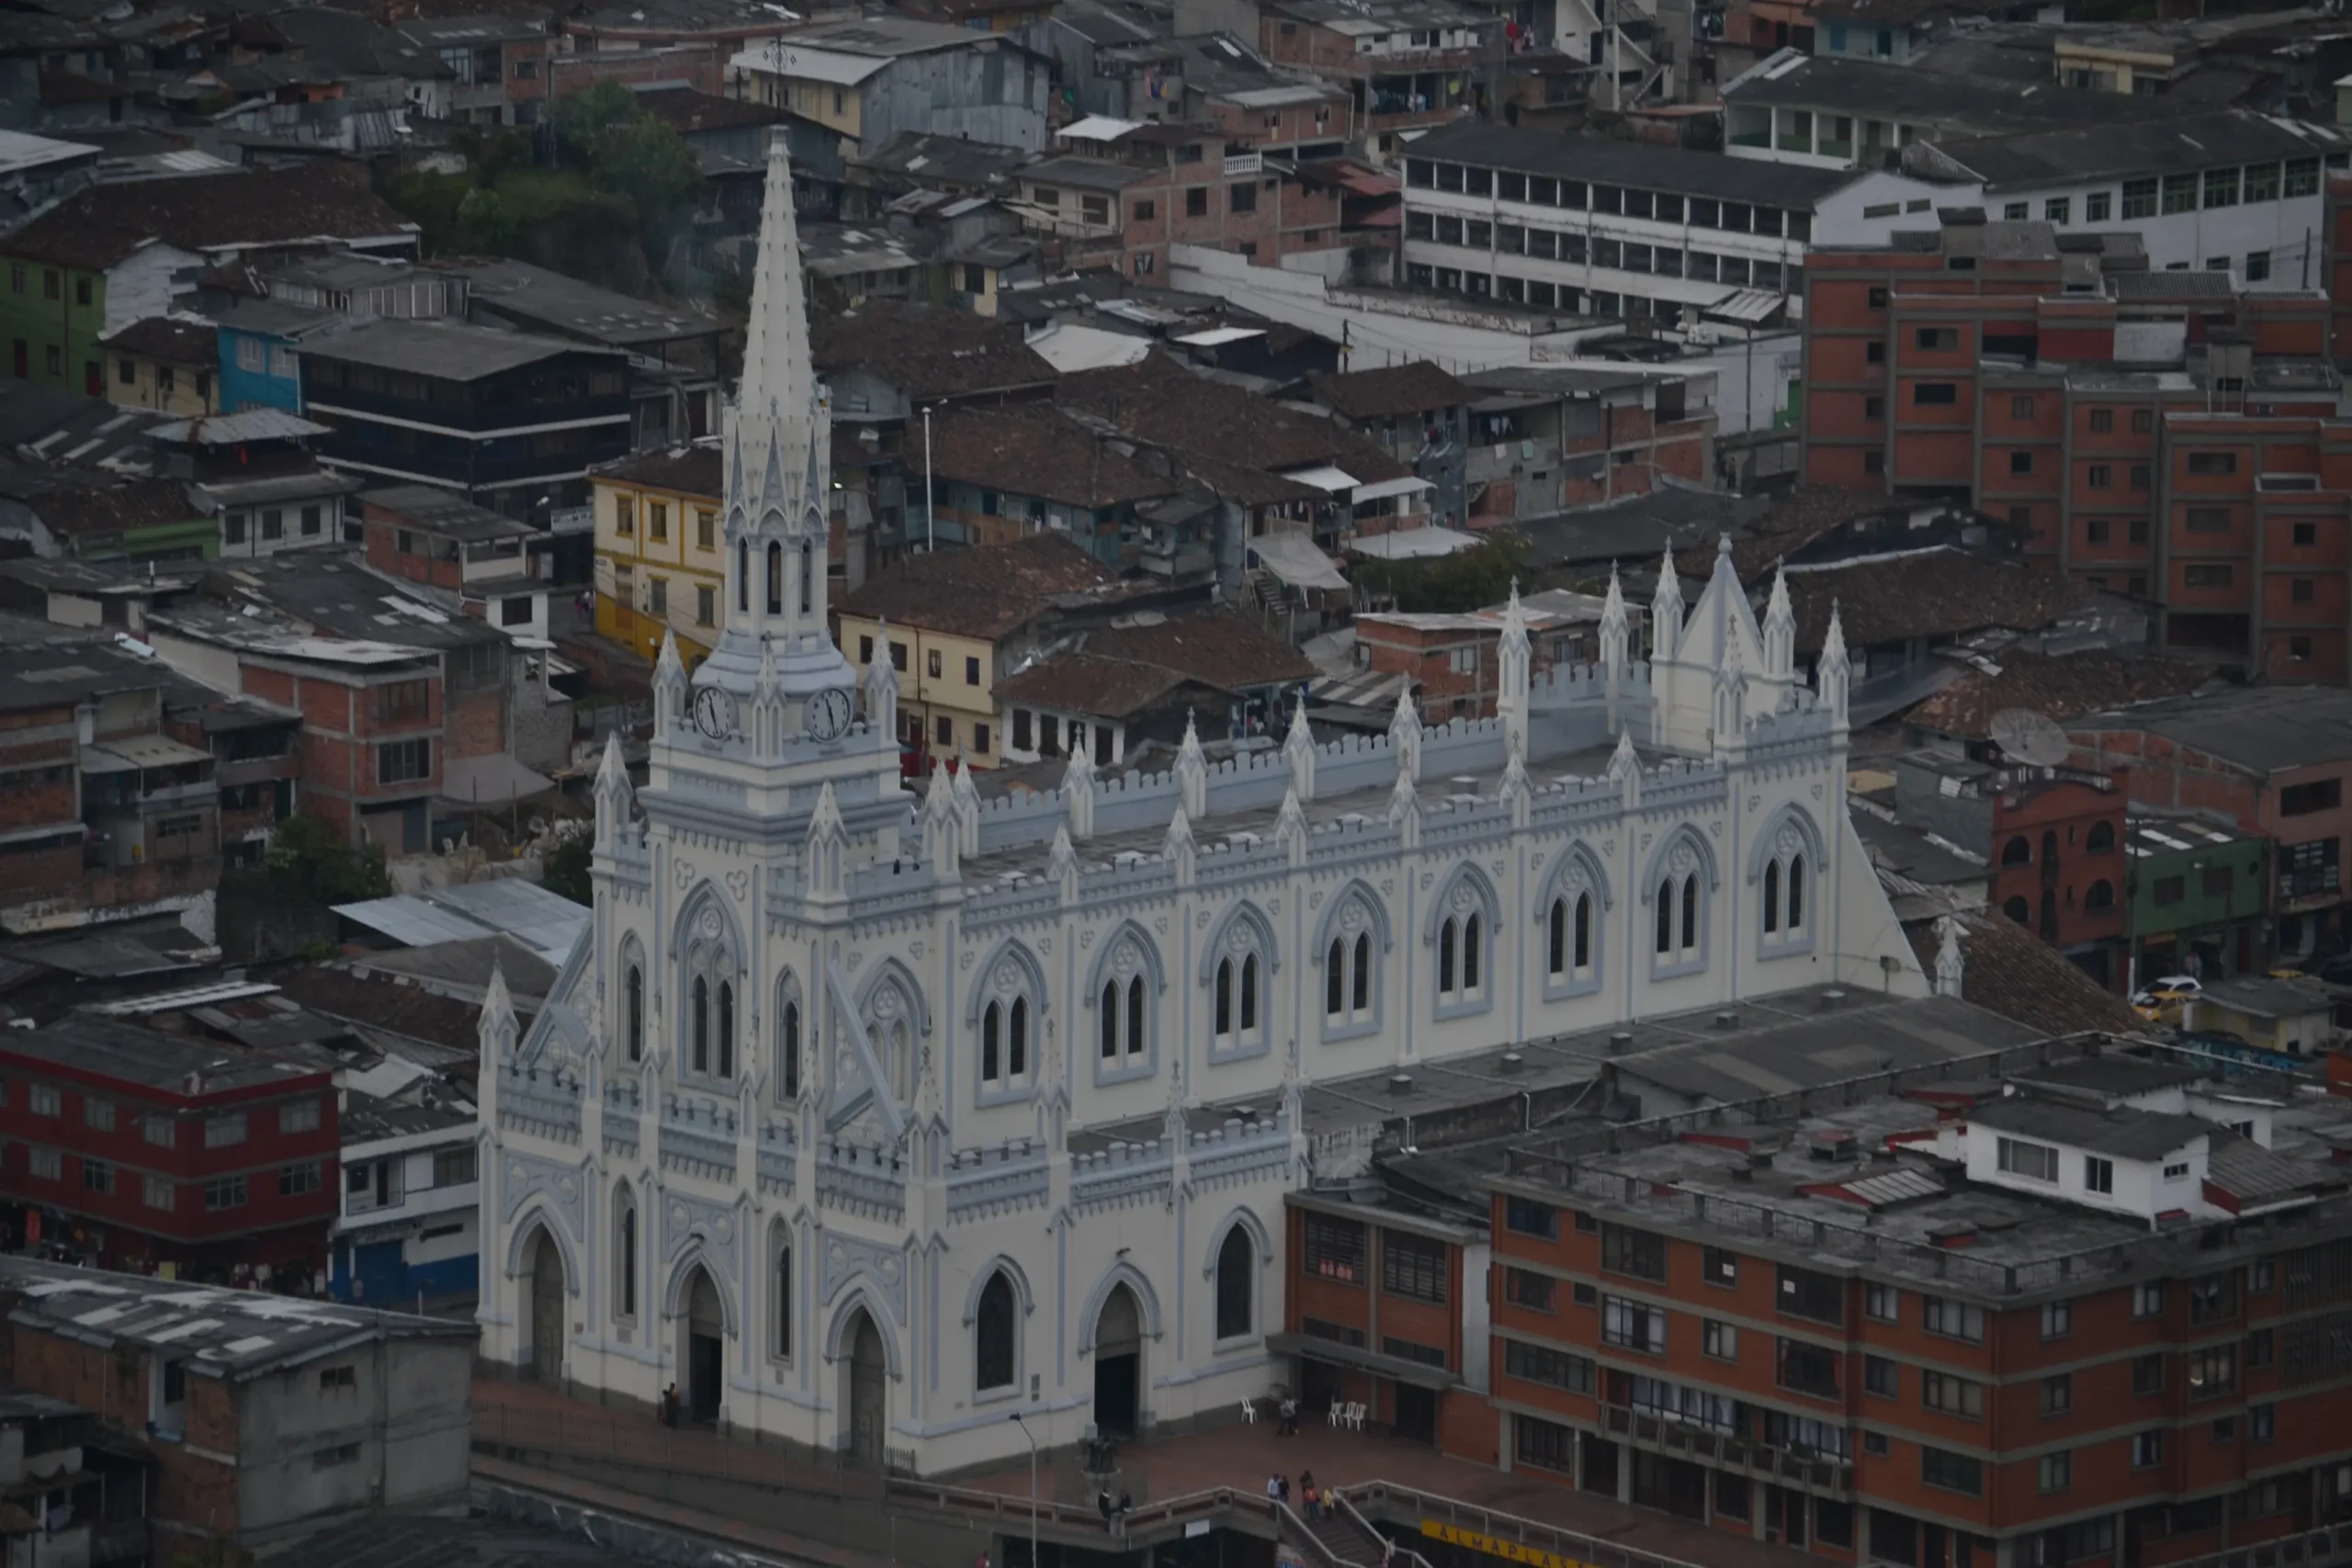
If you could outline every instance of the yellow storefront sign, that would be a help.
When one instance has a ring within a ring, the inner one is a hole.
[[[1596,1568],[1578,1560],[1513,1540],[1492,1536],[1432,1520],[1423,1520],[1420,1527],[1421,1533],[1428,1538],[1535,1568]]]

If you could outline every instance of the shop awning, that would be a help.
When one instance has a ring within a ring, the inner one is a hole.
[[[1343,491],[1353,491],[1359,484],[1353,477],[1336,466],[1322,465],[1282,473],[1279,477],[1293,482],[1335,494]]]
[[[1382,559],[1434,558],[1476,547],[1478,541],[1474,536],[1441,526],[1432,525],[1357,536],[1348,547],[1351,553]]]
[[[1420,1387],[1442,1391],[1461,1386],[1461,1380],[1447,1369],[1360,1348],[1314,1336],[1287,1332],[1267,1335],[1268,1348],[1278,1354],[1288,1354],[1360,1371]]]
[[[1351,586],[1332,560],[1304,534],[1270,534],[1249,541],[1250,548],[1261,565],[1285,582],[1298,588],[1345,591]]]
[[[1351,494],[1351,502],[1357,504],[1390,497],[1427,492],[1435,487],[1429,481],[1413,475],[1354,486]]]

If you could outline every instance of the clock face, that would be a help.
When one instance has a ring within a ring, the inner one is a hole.
[[[693,719],[697,729],[711,739],[723,739],[734,732],[736,726],[736,705],[731,694],[714,686],[705,686],[696,692],[693,705]]]
[[[836,739],[847,731],[852,716],[852,706],[848,693],[839,688],[829,688],[811,694],[806,705],[806,728],[809,738],[820,742]]]

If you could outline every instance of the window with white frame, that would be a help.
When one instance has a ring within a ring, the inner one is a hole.
[[[1229,923],[1211,972],[1210,1021],[1213,1050],[1222,1055],[1253,1049],[1264,1043],[1264,957],[1261,952],[1258,933],[1252,922],[1238,919]]]
[[[1590,979],[1595,970],[1595,928],[1593,895],[1588,890],[1578,889],[1572,894],[1565,892],[1552,899],[1547,915],[1546,942],[1547,974],[1556,981]]]
[[[1703,961],[1702,921],[1705,910],[1702,880],[1704,871],[1697,851],[1687,838],[1670,851],[1654,893],[1654,970],[1677,974],[1699,967]]]
[[[1029,1086],[1033,1066],[1033,1001],[1028,993],[1028,976],[1023,966],[1009,957],[1000,960],[990,978],[988,994],[980,1010],[980,1081],[983,1093],[1014,1093]]]
[[[1803,943],[1809,932],[1806,840],[1803,830],[1794,821],[1784,821],[1776,834],[1764,864],[1761,880],[1761,931],[1767,946],[1784,947]]]
[[[733,954],[723,940],[723,928],[714,912],[706,909],[685,957],[687,1066],[694,1074],[726,1080],[734,1077],[736,1060],[736,965]]]
[[[1093,999],[1096,1009],[1097,1071],[1116,1076],[1143,1070],[1150,1065],[1154,1016],[1151,999],[1153,970],[1137,935],[1126,931],[1118,935],[1101,964],[1099,987]]]
[[[1361,897],[1351,893],[1333,916],[1324,953],[1324,1014],[1327,1032],[1374,1022],[1377,994],[1376,954],[1374,938],[1374,918]]]
[[[1476,890],[1464,879],[1456,883],[1453,904],[1439,922],[1437,953],[1437,993],[1441,1005],[1479,1001],[1485,995],[1486,921]]]

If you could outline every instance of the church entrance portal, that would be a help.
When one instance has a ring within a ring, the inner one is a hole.
[[[877,1467],[883,1463],[887,1426],[888,1368],[882,1340],[870,1317],[861,1309],[850,1336],[851,1351],[847,1371],[851,1455],[858,1463]]]
[[[700,1425],[718,1421],[723,1388],[724,1317],[718,1292],[707,1270],[695,1269],[687,1294],[684,1363],[686,1375],[685,1403],[691,1420]]]
[[[553,1382],[560,1377],[561,1371],[566,1287],[564,1262],[555,1243],[543,1228],[532,1238],[528,1274],[529,1375],[537,1381]]]
[[[1135,1296],[1125,1283],[1113,1289],[1096,1325],[1094,1350],[1094,1422],[1099,1437],[1129,1441],[1136,1436],[1141,1402],[1142,1343],[1139,1311]]]

